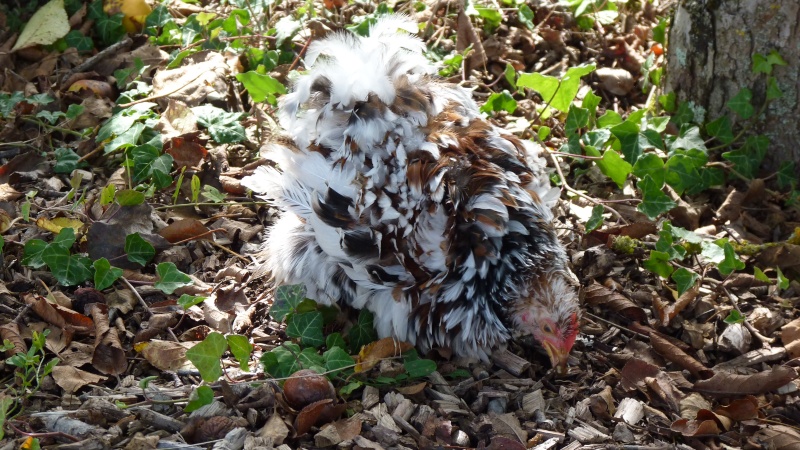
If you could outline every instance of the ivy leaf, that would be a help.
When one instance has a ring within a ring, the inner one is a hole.
[[[185,310],[187,310],[193,306],[197,305],[201,303],[206,300],[206,297],[200,296],[194,296],[187,294],[182,294],[180,298],[176,301],[178,305]]]
[[[80,157],[72,149],[64,148],[57,148],[55,151],[56,163],[53,169],[55,173],[65,174],[70,173],[80,166]]]
[[[650,176],[657,185],[663,185],[665,181],[665,174],[664,161],[657,155],[653,153],[648,153],[640,157],[633,166],[632,174],[638,178],[642,179],[646,176]]]
[[[105,258],[101,258],[93,262],[93,266],[95,270],[94,279],[95,289],[101,291],[109,287],[118,279],[122,276],[123,270],[119,268],[111,266],[110,262]]]
[[[204,340],[193,347],[186,352],[186,357],[199,371],[202,379],[207,382],[213,382],[222,377],[221,358],[228,347],[227,341],[221,333],[215,332],[211,332]]]
[[[197,123],[206,128],[213,140],[219,143],[238,143],[246,139],[244,128],[239,121],[244,113],[231,113],[209,104],[203,105],[191,108],[192,112],[197,116]]]
[[[698,150],[704,153],[708,151],[704,140],[700,133],[699,127],[695,125],[683,124],[680,129],[678,137],[673,140],[668,147],[671,153],[679,149],[688,150]]]
[[[757,280],[761,281],[772,284],[772,281],[762,270],[757,267],[754,267],[754,278]]]
[[[692,271],[682,267],[676,270],[672,273],[671,277],[676,283],[678,290],[679,295],[681,295],[691,288],[699,278],[698,274]]]
[[[642,266],[646,269],[666,279],[670,277],[674,269],[672,265],[669,262],[671,256],[667,253],[654,250],[651,250],[649,258],[643,261]]]
[[[718,268],[721,274],[728,275],[734,271],[743,269],[745,266],[744,262],[741,261],[734,251],[733,246],[729,243],[725,243],[723,248],[724,254],[724,259],[718,264]]]
[[[785,290],[789,288],[790,284],[790,280],[785,276],[784,275],[779,267],[776,267],[777,274],[778,286],[781,290]]]
[[[602,205],[595,205],[592,210],[591,216],[589,218],[586,223],[586,232],[588,233],[595,230],[601,226],[603,222],[603,218],[604,208]]]
[[[421,378],[427,376],[436,371],[437,367],[434,361],[426,359],[417,359],[415,360],[405,361],[404,366],[410,378]]]
[[[624,155],[625,159],[630,164],[635,164],[643,153],[644,149],[651,146],[646,136],[640,133],[640,126],[629,118],[624,122],[611,128],[612,133],[620,142],[620,152]]]
[[[316,349],[312,347],[308,347],[303,349],[298,356],[299,361],[301,365],[305,368],[313,370],[319,373],[325,372],[324,365],[324,361],[322,356],[318,353]]]
[[[587,109],[577,107],[572,104],[569,106],[569,110],[565,124],[565,131],[568,137],[574,135],[580,129],[588,125],[589,113]]]
[[[753,65],[752,70],[754,74],[763,73],[769,75],[771,75],[774,65],[786,66],[787,63],[774,48],[768,55],[764,55],[756,53],[753,57]]]
[[[685,191],[696,187],[703,190],[703,181],[697,169],[691,159],[683,154],[676,154],[669,158],[665,166],[665,180],[680,196]]]
[[[710,136],[714,137],[724,145],[729,145],[734,139],[734,137],[730,120],[727,116],[722,116],[706,125],[706,131]]]
[[[533,22],[534,18],[534,13],[529,6],[525,3],[521,3],[518,7],[518,20],[530,30],[535,30],[535,26]]]
[[[563,77],[560,81],[555,77],[544,75],[537,73],[523,73],[517,78],[517,87],[527,87],[540,93],[545,103],[549,103],[551,107],[563,112],[567,112],[570,105],[577,94],[580,84],[580,78],[594,71],[596,66],[592,64],[588,65],[581,65],[569,68]]]
[[[272,305],[269,311],[269,315],[277,322],[282,322],[288,314],[296,311],[298,305],[305,299],[306,291],[303,285],[284,285],[278,287],[275,292],[275,297]]]
[[[610,178],[621,188],[622,188],[628,176],[632,170],[631,164],[627,161],[622,159],[619,154],[613,148],[605,151],[601,160],[597,160],[597,164],[601,171]]]
[[[276,378],[285,378],[301,368],[299,358],[301,351],[300,347],[296,343],[286,342],[281,345],[264,354],[261,358],[261,362],[264,367],[265,372]]]
[[[374,341],[378,338],[374,328],[374,317],[372,313],[366,309],[362,309],[359,314],[356,324],[349,330],[348,335],[350,342],[350,350],[354,353],[358,352],[362,346]]]
[[[678,105],[676,110],[672,116],[671,121],[677,125],[680,126],[694,122],[695,118],[695,113],[692,108],[689,102],[683,102]]]
[[[505,111],[512,115],[517,107],[517,102],[508,91],[505,90],[499,93],[495,93],[491,94],[485,103],[480,107],[480,111],[488,114],[489,113],[500,111]]]
[[[781,189],[785,189],[791,187],[797,183],[797,179],[794,174],[795,172],[795,161],[785,161],[781,163],[781,164],[777,173],[777,181],[778,185]]]
[[[724,320],[724,322],[730,324],[730,325],[744,323],[745,318],[738,310],[732,309]]]
[[[705,258],[710,262],[714,264],[720,264],[725,258],[724,250],[722,246],[714,242],[704,240],[701,244],[701,255]]]
[[[340,346],[335,346],[323,353],[325,371],[330,373],[329,377],[336,375],[338,371],[349,369],[351,369],[355,363],[354,359],[345,351]]]
[[[322,332],[323,320],[322,314],[318,311],[311,311],[309,312],[292,314],[287,321],[286,334],[291,337],[300,338],[302,346],[319,347],[326,343]]]
[[[722,157],[730,161],[734,164],[736,171],[749,178],[754,178],[756,175],[766,154],[769,140],[766,136],[760,135],[748,136],[744,144],[741,148],[728,152],[723,153]]]
[[[239,362],[240,368],[244,371],[250,371],[249,365],[249,361],[253,348],[246,336],[238,335],[227,335],[226,339],[229,348],[235,359]]]
[[[155,255],[155,249],[152,244],[143,239],[138,232],[126,236],[124,250],[129,261],[145,266]]]
[[[748,88],[742,88],[735,96],[728,101],[727,106],[743,119],[749,119],[754,113],[754,108],[751,103],[752,97],[752,91]]]
[[[775,77],[769,77],[767,81],[767,85],[766,98],[767,101],[778,99],[783,97],[783,93],[778,85]]]
[[[117,202],[122,206],[134,206],[139,205],[144,203],[145,197],[143,193],[132,189],[125,189],[119,191],[116,195]]]
[[[25,244],[23,253],[22,264],[35,269],[43,268],[45,264],[41,257],[43,251],[49,245],[45,241],[38,239],[30,239]]]
[[[346,348],[345,342],[342,336],[339,332],[335,332],[330,334],[326,337],[326,341],[325,346],[329,349],[336,347]]]
[[[666,35],[667,19],[663,16],[659,21],[659,23],[654,27],[652,31],[653,35],[653,40],[658,43],[662,45],[666,45]]]
[[[154,287],[169,295],[179,288],[194,284],[189,276],[178,270],[175,264],[170,262],[157,264],[156,270],[159,280],[154,285]]]
[[[91,260],[86,257],[78,255],[71,255],[69,250],[57,245],[50,244],[41,252],[41,258],[47,265],[53,275],[60,284],[66,286],[74,286],[90,279],[92,275],[90,268],[91,266]]]
[[[284,85],[274,78],[268,75],[263,75],[253,71],[237,74],[236,79],[241,82],[250,95],[254,102],[260,103],[266,100],[272,105],[276,105],[276,94],[285,94],[287,91]]]
[[[209,386],[204,385],[198,387],[192,392],[190,393],[189,400],[183,410],[188,413],[192,412],[206,405],[213,403],[214,395],[213,389]]]
[[[650,175],[646,175],[643,179],[638,182],[637,187],[642,191],[642,202],[637,206],[637,210],[648,216],[651,220],[655,220],[659,215],[670,210],[676,206],[675,202],[670,199],[661,189],[663,185],[657,184]]]

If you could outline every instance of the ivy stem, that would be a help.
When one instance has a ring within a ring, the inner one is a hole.
[[[599,205],[613,214],[626,225],[630,224],[618,211],[599,200],[585,194],[571,187],[568,183],[559,165],[555,155],[552,154],[550,150],[543,146],[544,151],[549,155],[553,162],[559,176],[563,189],[570,193],[571,193],[584,199],[595,205]]]

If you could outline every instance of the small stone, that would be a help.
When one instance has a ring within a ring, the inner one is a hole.
[[[618,422],[615,427],[612,435],[614,440],[618,442],[629,444],[635,441],[635,437],[630,429],[626,424],[622,422]]]

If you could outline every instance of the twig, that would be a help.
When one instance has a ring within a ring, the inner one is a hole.
[[[722,289],[729,299],[734,308],[737,310],[743,319],[743,325],[758,339],[767,347],[774,342],[774,338],[769,338],[763,335],[757,330],[749,322],[745,316],[740,309],[738,303],[738,298],[733,294],[731,294],[723,285]]]
[[[568,183],[554,155],[552,155],[550,151],[543,146],[543,147],[552,160],[559,176],[562,186],[562,188],[568,192],[585,199],[593,204],[602,206],[617,217],[621,221],[626,225],[630,223],[617,211],[613,208],[571,187]]]
[[[152,311],[142,297],[125,277],[120,277],[120,280],[130,289],[146,311],[147,311],[149,316],[153,315]]]
[[[131,38],[126,37],[125,39],[106,48],[77,66],[75,67],[62,77],[60,84],[64,83],[74,74],[86,71],[95,65],[101,60],[111,55],[119,54],[121,49],[130,45],[133,42]]]
[[[592,317],[592,318],[605,323],[609,325],[622,331],[628,332],[643,338],[649,340],[649,336],[643,334],[625,327],[621,325],[615,323],[588,312],[584,312],[585,315]]]

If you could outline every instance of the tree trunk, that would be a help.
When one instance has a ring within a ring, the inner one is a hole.
[[[782,97],[771,102],[753,130],[769,137],[770,144],[763,167],[768,173],[776,170],[782,161],[796,161],[796,169],[800,172],[800,71],[800,0],[681,0],[673,19],[670,33],[665,87],[668,92],[675,92],[679,101],[693,102],[697,121],[708,122],[725,114],[735,121],[736,117],[725,105],[743,87],[751,88],[753,95],[752,103],[758,112],[766,97],[767,77],[763,74],[754,74],[752,61],[755,54],[767,55],[774,49],[789,63],[785,66],[774,66],[772,74],[783,93]]]

